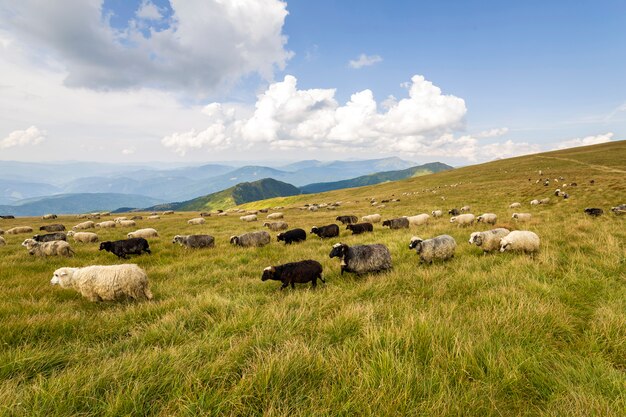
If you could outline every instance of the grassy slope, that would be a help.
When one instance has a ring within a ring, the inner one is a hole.
[[[622,416],[626,407],[626,216],[587,217],[580,213],[585,206],[609,207],[626,201],[626,141],[593,147],[505,160],[377,186],[277,199],[247,206],[300,205],[307,202],[344,201],[341,210],[310,213],[287,207],[284,211],[291,226],[304,228],[329,223],[340,213],[361,215],[377,212],[390,217],[470,204],[475,213],[492,211],[500,215],[500,224],[514,228],[507,204],[519,200],[535,217],[526,227],[542,236],[542,251],[534,257],[517,254],[485,255],[466,243],[470,232],[484,228],[457,229],[444,218],[414,231],[392,231],[376,226],[374,234],[321,241],[315,237],[289,248],[275,243],[260,249],[231,248],[227,242],[231,234],[260,228],[260,224],[243,224],[234,216],[209,218],[205,226],[187,226],[188,212],[140,223],[141,227],[155,226],[163,237],[151,240],[154,255],[132,259],[148,271],[156,300],[142,303],[89,303],[73,291],[49,287],[52,271],[61,266],[119,263],[110,254],[97,252],[97,246],[72,244],[78,255],[72,259],[32,259],[19,244],[25,236],[8,236],[2,251],[0,307],[0,413],[8,415],[325,415],[465,415]],[[381,242],[389,246],[395,263],[393,272],[367,277],[339,276],[339,261],[327,258],[332,244],[340,240],[350,244]],[[318,259],[323,265],[328,284],[313,291],[304,286],[280,293],[279,283],[259,281],[264,266],[306,258]],[[415,253],[406,249],[411,235],[429,236],[450,233],[459,243],[455,259],[445,264],[419,265]],[[580,186],[568,190],[572,199],[530,209],[528,200],[550,195],[554,188],[534,183],[539,168],[552,178],[562,175]],[[207,232],[216,236],[216,249],[190,252],[170,244],[173,234]],[[394,194],[402,200],[374,210],[364,199],[368,197],[386,198]],[[22,224],[39,227],[40,219],[0,220],[0,229]],[[103,240],[123,237],[127,230],[99,231]],[[72,218],[60,219],[69,226],[78,221]]]

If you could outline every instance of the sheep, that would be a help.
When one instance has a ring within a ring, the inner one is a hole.
[[[3,246],[7,245],[6,244],[6,240],[2,237],[0,235],[0,247]]]
[[[216,215],[221,217],[224,216],[228,216],[228,213],[226,212],[221,212]]]
[[[284,230],[288,229],[288,225],[287,223],[283,221],[278,221],[280,222],[264,222],[263,226],[268,228],[272,231],[277,231]]]
[[[470,206],[467,205],[460,208],[461,212],[469,212],[470,210]]]
[[[133,220],[122,220],[118,222],[118,225],[121,227],[132,227],[136,226],[136,222]]]
[[[500,242],[501,238],[502,238],[510,233],[509,229],[503,228],[497,228],[495,229],[489,230],[482,232],[476,232],[472,233],[469,240],[469,244],[474,244],[479,247],[483,249],[485,255],[488,252],[498,250],[500,249]]]
[[[529,213],[513,213],[512,218],[513,219],[515,219],[519,221],[530,221],[532,217],[533,216]]]
[[[279,288],[282,290],[291,284],[292,289],[295,289],[295,283],[304,283],[311,282],[312,288],[316,287],[318,278],[324,283],[325,283],[322,273],[322,265],[318,262],[314,260],[302,260],[304,261],[293,262],[275,266],[270,266],[264,269],[261,279],[262,281],[271,280],[281,281],[283,285]]]
[[[522,204],[518,202],[514,202],[509,205],[509,208],[513,209],[516,208],[521,208]]]
[[[65,241],[67,237],[66,233],[62,232],[56,232],[47,234],[40,235],[38,234],[34,235],[32,239],[38,242],[47,242],[56,240],[60,240]]]
[[[626,204],[622,204],[611,208],[610,211],[614,213],[616,215],[621,215],[626,213]]]
[[[58,217],[56,214],[46,214],[42,216],[43,221],[44,220],[55,219]]]
[[[306,233],[302,228],[297,228],[278,234],[277,237],[277,242],[284,241],[286,245],[295,242],[306,241]]]
[[[383,221],[382,226],[385,227],[389,227],[390,229],[394,229],[409,228],[409,222],[408,218],[404,217],[399,218],[391,219],[390,219]]]
[[[69,231],[67,234],[68,237],[73,237],[73,238],[75,242],[84,243],[91,243],[98,242],[98,236],[96,233],[88,232],[81,232]]]
[[[564,199],[569,199],[569,194],[567,193],[562,193],[563,200]]]
[[[455,208],[448,210],[448,214],[452,216],[459,216],[457,215],[461,214],[459,210]]]
[[[464,226],[462,227],[468,226],[473,224],[475,220],[475,216],[470,213],[466,213],[468,214],[463,214],[456,216],[451,217],[450,219],[450,223],[456,223],[458,228],[459,227]]]
[[[382,216],[379,214],[374,214],[370,215],[367,215],[362,217],[361,220],[362,222],[373,223],[378,223],[382,220]]]
[[[433,238],[424,240],[415,236],[412,237],[409,244],[409,249],[415,249],[417,254],[420,256],[420,262],[425,263],[431,263],[435,260],[447,260],[454,257],[456,246],[456,242],[453,237],[446,235],[440,235]]]
[[[214,237],[209,235],[203,234],[198,235],[176,235],[173,239],[172,243],[174,244],[177,243],[182,246],[189,248],[207,248],[214,247]]]
[[[131,232],[127,234],[127,238],[137,238],[139,237],[147,239],[148,238],[154,238],[159,237],[158,233],[155,229],[151,228],[145,228],[143,229],[139,229],[133,232]]]
[[[146,218],[149,220],[153,220],[160,219],[160,216],[158,215],[151,215]]]
[[[591,208],[589,207],[584,209],[584,213],[590,216],[595,217],[601,216],[603,214],[603,210],[600,208]]]
[[[123,240],[113,241],[106,241],[101,243],[99,249],[112,253],[119,258],[127,259],[129,254],[133,254],[140,255],[144,252],[151,254],[151,251],[148,243],[146,239],[140,237],[138,238],[131,238]]]
[[[529,253],[536,252],[539,250],[540,244],[540,238],[534,232],[528,231],[513,231],[500,240],[500,252],[511,251],[521,251]]]
[[[392,269],[392,261],[390,253],[387,247],[382,244],[378,244],[349,246],[342,243],[338,243],[333,246],[329,256],[330,258],[337,257],[341,260],[341,275],[345,272],[351,272],[360,275],[367,273],[379,272]]]
[[[266,218],[270,220],[274,220],[281,219],[284,217],[284,214],[280,212],[275,212],[275,213],[268,214]]]
[[[101,216],[110,216],[111,214],[111,212],[102,212],[98,214]]]
[[[561,190],[557,188],[554,193],[555,196],[560,197],[562,196],[562,192]]]
[[[211,213],[207,212],[203,212],[199,213],[200,217],[211,217]]]
[[[172,210],[165,210],[167,211],[163,211],[162,214],[165,215],[170,215],[174,214],[174,211]]]
[[[117,224],[115,221],[106,221],[95,224],[96,229],[97,228],[115,228]]]
[[[0,235],[3,235],[5,233],[4,230],[0,229]]]
[[[313,212],[318,211],[318,206],[312,205],[314,206],[310,206],[309,205],[308,210]]]
[[[540,201],[536,199],[535,200],[531,200],[530,203],[531,206],[537,206],[541,203],[538,202]]]
[[[63,256],[70,257],[75,253],[67,242],[59,240],[44,242],[38,242],[33,239],[27,239],[21,244],[28,249],[30,255],[41,256]]]
[[[40,227],[39,230],[42,231],[52,232],[65,231],[66,229],[64,225],[60,224],[54,224],[50,225],[45,225]]]
[[[425,213],[424,213],[416,215],[406,217],[409,222],[410,227],[411,226],[417,226],[426,225],[429,221],[431,216]]]
[[[15,234],[28,233],[32,233],[33,231],[34,230],[30,227],[26,226],[17,226],[19,227],[14,227],[9,229],[4,233],[9,234]]]
[[[373,225],[370,223],[357,223],[353,224],[348,224],[346,228],[347,230],[351,230],[352,231],[352,235],[360,234],[366,232],[373,232]]]
[[[130,298],[134,300],[151,300],[153,295],[148,287],[148,279],[145,271],[135,264],[121,264],[108,266],[94,265],[81,268],[60,268],[55,271],[51,280],[51,285],[58,285],[64,288],[72,288],[78,291],[84,297],[91,301],[113,301],[125,298]]]
[[[200,217],[198,218],[193,218],[187,221],[188,224],[191,225],[201,225],[206,223],[206,221],[204,218]]]
[[[485,213],[477,217],[476,221],[479,223],[483,222],[483,223],[495,225],[497,221],[497,215],[493,213]]]
[[[353,224],[358,222],[358,220],[357,216],[351,215],[342,215],[336,217],[336,221],[340,221],[343,224]]]
[[[432,216],[436,218],[442,217],[443,213],[442,210],[435,210],[431,212]]]
[[[259,213],[259,211],[257,210],[249,210],[245,211],[245,214],[249,215],[253,215],[253,214],[255,215]]]
[[[128,220],[128,218],[124,216],[120,217],[118,217],[114,218],[114,222],[118,223],[122,221]]]
[[[92,221],[88,221],[77,224],[71,228],[74,230],[83,230],[93,228],[95,228],[95,223]]]
[[[539,200],[539,204],[543,204],[543,205],[551,203],[550,202],[550,198],[546,198]]]
[[[329,238],[339,236],[339,229],[338,225],[334,224],[328,224],[330,225],[321,226],[319,227],[315,226],[311,229],[310,234],[315,234],[321,238]]]
[[[240,216],[240,220],[247,222],[250,222],[257,221],[257,215],[255,214],[251,215]]]
[[[263,246],[269,244],[271,239],[269,233],[265,231],[256,231],[242,234],[237,236],[232,236],[230,239],[230,243],[235,246],[250,247],[254,246],[258,247]]]
[[[137,215],[130,218],[132,219],[129,220],[143,220],[143,216]]]
[[[11,215],[0,215],[0,219],[15,219],[15,216]]]

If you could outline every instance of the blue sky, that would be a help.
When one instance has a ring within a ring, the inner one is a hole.
[[[315,1],[243,0],[237,5],[206,0],[60,0],[44,6],[41,2],[0,0],[0,76],[6,99],[0,99],[0,159],[93,159],[94,153],[104,160],[121,162],[154,160],[197,161],[244,159],[339,159],[347,155],[363,158],[394,155],[422,162],[439,160],[460,165],[545,150],[626,138],[626,1],[571,2],[433,1]],[[74,117],[49,111],[59,106],[70,110]]]

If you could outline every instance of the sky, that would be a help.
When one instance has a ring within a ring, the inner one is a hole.
[[[301,0],[0,0],[0,160],[43,161],[77,160],[127,163],[152,161],[185,162],[361,159],[394,156],[422,163],[435,161],[464,165],[529,153],[626,139],[626,4],[623,0],[524,2],[450,0],[439,1]]]

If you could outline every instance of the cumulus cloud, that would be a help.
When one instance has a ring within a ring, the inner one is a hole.
[[[561,142],[556,145],[555,149],[562,149],[581,146],[585,146],[604,143],[611,141],[614,135],[611,131],[607,133],[591,136],[587,136],[583,138],[577,138]]]
[[[330,149],[335,151],[348,149],[377,150],[388,152],[403,151],[416,153],[437,152],[438,148],[456,143],[461,140],[443,134],[463,127],[466,109],[464,100],[452,95],[444,95],[439,88],[419,75],[413,76],[408,86],[408,97],[398,100],[385,99],[382,113],[371,90],[364,90],[353,94],[347,103],[340,105],[335,98],[335,89],[318,89],[298,90],[296,77],[288,75],[282,81],[271,84],[266,91],[259,95],[253,111],[240,115],[241,111],[219,103],[213,103],[205,107],[203,111],[209,118],[210,126],[202,132],[193,131],[173,134],[163,139],[162,144],[183,155],[188,149],[210,146],[236,146],[244,148],[260,144],[275,149]]]
[[[65,85],[100,90],[116,90],[147,87],[206,94],[221,86],[231,83],[243,76],[255,73],[270,80],[276,68],[283,69],[291,55],[285,48],[286,38],[281,32],[287,12],[285,3],[280,0],[242,0],[236,1],[170,0],[172,12],[164,27],[151,25],[152,20],[164,21],[162,11],[149,0],[144,0],[135,13],[140,21],[131,20],[125,29],[111,27],[110,19],[103,7],[104,0],[62,0],[52,1],[22,0],[5,4],[0,9],[0,29],[5,29],[35,54],[46,53],[45,62],[53,61],[55,66],[62,66],[67,75],[64,81]]]
[[[349,60],[349,66],[355,69],[359,69],[366,66],[371,66],[383,60],[379,55],[371,55],[369,56],[365,54],[361,54],[356,60]]]
[[[22,147],[30,145],[36,145],[40,143],[46,139],[47,133],[44,131],[39,130],[36,126],[31,126],[24,130],[17,130],[12,132],[5,138],[0,142],[0,149],[3,149],[15,147]]]

